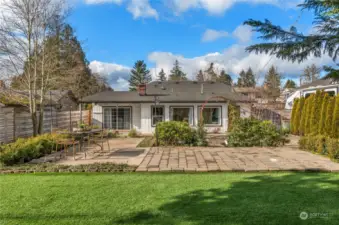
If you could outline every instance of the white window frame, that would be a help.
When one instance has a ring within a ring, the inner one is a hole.
[[[175,106],[170,106],[170,120],[173,121],[174,121],[173,118],[173,113],[174,109],[184,108],[189,109],[189,124],[190,126],[194,126],[194,106],[177,106],[173,105]]]
[[[219,110],[219,119],[218,124],[207,124],[205,120],[204,125],[207,126],[222,126],[222,107],[220,106],[206,106],[205,105],[204,110],[210,108],[218,108]],[[200,119],[201,114],[201,107],[202,109],[201,105],[199,108],[198,106],[198,122],[201,118]]]
[[[103,127],[106,129],[119,130],[131,130],[132,128],[133,119],[132,116],[132,110],[133,110],[131,106],[104,106],[102,110],[103,111],[102,114]],[[119,128],[118,115],[118,109],[129,109],[129,119],[130,117],[129,128],[127,129],[117,129]],[[116,127],[113,127],[113,121],[112,119],[113,109],[116,109]],[[105,110],[108,110],[109,112],[109,117],[106,117],[109,119],[108,126],[109,124],[108,128],[106,125]]]
[[[155,127],[156,125],[153,120],[155,117],[159,118],[163,118],[161,120],[161,122],[165,121],[165,107],[161,105],[160,107],[160,105],[154,106],[156,105],[152,105],[151,108],[151,123],[152,127]],[[156,108],[162,108],[163,110],[163,115],[154,115],[153,113],[153,109],[155,109]]]

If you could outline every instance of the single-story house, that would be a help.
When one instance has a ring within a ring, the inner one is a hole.
[[[321,79],[310,83],[303,85],[296,89],[294,93],[293,93],[287,98],[285,106],[285,109],[291,110],[293,107],[294,100],[303,96],[303,97],[307,97],[314,93],[318,90],[321,90],[327,92],[330,96],[334,96],[338,95],[339,91],[339,82],[338,80],[330,79]]]
[[[163,82],[155,81],[144,86],[139,92],[119,91],[107,91],[99,93],[86,97],[81,100],[82,103],[93,103],[93,116],[92,123],[100,126],[106,129],[125,130],[135,129],[141,133],[145,134],[149,134],[153,133],[157,122],[162,121],[187,121],[192,127],[196,127],[200,118],[201,109],[204,105],[203,116],[206,127],[209,132],[213,132],[217,130],[224,133],[228,128],[228,105],[230,101],[235,102],[246,102],[247,98],[236,93],[230,85],[218,82],[175,81],[167,81]]]

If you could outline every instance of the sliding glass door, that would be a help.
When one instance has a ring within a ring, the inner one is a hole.
[[[107,129],[126,130],[130,130],[131,128],[131,108],[129,107],[105,107],[104,110],[104,122],[103,120],[104,128]]]

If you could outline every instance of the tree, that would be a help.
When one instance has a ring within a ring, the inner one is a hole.
[[[301,97],[298,105],[296,109],[295,124],[294,122],[295,126],[295,134],[299,134],[300,136],[300,127],[302,115],[302,113],[304,106],[305,102],[305,98],[303,97]]]
[[[315,95],[311,104],[310,121],[310,133],[312,134],[316,134],[318,133],[319,123],[321,115],[321,111],[322,101],[323,92],[317,90]]]
[[[309,107],[310,98],[306,98],[308,99],[305,99],[303,109],[302,107],[301,116],[299,128],[299,134],[301,135],[305,135],[306,131],[307,115],[308,117],[307,111]]]
[[[246,72],[246,76],[244,77],[246,77],[243,81],[245,86],[248,87],[255,87],[256,85],[255,75],[254,75],[252,70],[250,66]]]
[[[333,116],[334,108],[336,100],[334,97],[330,97],[328,103],[326,113],[325,129],[326,135],[327,135],[331,136],[332,132],[332,128]]]
[[[296,83],[292,80],[288,79],[285,84],[284,87],[284,89],[293,89],[297,87]]]
[[[246,72],[243,70],[242,70],[239,75],[238,81],[237,82],[237,86],[240,87],[245,87]]]
[[[53,22],[57,17],[59,21],[63,21],[66,5],[64,0],[12,0],[2,2],[2,11],[7,13],[0,14],[0,55],[5,56],[0,58],[0,67],[5,68],[10,78],[14,76],[20,76],[21,86],[23,90],[27,90],[28,94],[28,106],[32,122],[33,136],[42,133],[43,116],[46,93],[50,90],[52,84],[58,67],[58,43],[56,39],[52,38],[53,34]]]
[[[162,68],[158,75],[158,80],[161,81],[166,81],[167,80],[166,75],[166,74]]]
[[[310,56],[320,57],[323,55],[327,55],[331,57],[335,63],[339,53],[339,29],[338,30],[339,22],[339,5],[338,1],[332,0],[304,0],[304,3],[298,6],[303,10],[313,11],[315,16],[314,27],[318,33],[306,35],[300,32],[293,26],[288,30],[284,30],[282,27],[272,24],[269,20],[261,21],[250,19],[243,23],[250,26],[256,31],[262,34],[261,38],[266,41],[272,40],[272,42],[266,43],[255,44],[247,48],[247,51],[258,53],[268,53],[282,59],[301,62],[305,60]],[[338,78],[339,74],[332,71],[331,76]],[[337,71],[339,69],[332,69]]]
[[[265,76],[264,87],[264,92],[266,96],[273,99],[273,101],[277,101],[276,100],[280,95],[281,76],[278,72],[276,67],[272,66],[269,70]]]
[[[300,99],[298,98],[294,100],[292,111],[291,118],[291,130],[292,134],[296,134],[297,133],[297,129],[296,120],[297,109],[299,106]]]
[[[304,70],[304,72],[301,80],[303,84],[311,83],[312,82],[318,79],[319,79],[320,73],[320,69],[315,66],[317,65],[313,64],[311,66],[307,66]]]
[[[198,74],[196,76],[196,81],[203,82],[204,80],[204,75],[202,71],[203,70],[199,70]]]
[[[206,71],[205,69],[206,79],[206,80],[211,81],[217,81],[218,77],[217,73],[215,71],[214,67],[214,63],[210,63],[209,67]]]
[[[182,71],[178,60],[176,60],[174,64],[174,66],[172,70],[170,71],[169,80],[174,80],[178,81],[183,80],[187,80],[186,74]]]
[[[305,126],[304,130],[305,134],[306,135],[311,133],[311,116],[312,108],[314,101],[315,95],[313,94],[309,97],[308,98],[308,105],[306,111],[306,117]]]
[[[325,126],[326,118],[327,114],[326,113],[329,101],[329,95],[327,94],[325,94],[322,101],[321,110],[321,115],[319,123],[318,133],[321,135],[324,135],[325,133]]]
[[[232,85],[233,81],[232,82],[232,77],[228,74],[224,71],[226,70],[222,70],[219,77],[218,76],[218,81],[221,82],[226,83],[224,84]]]
[[[147,68],[147,67],[143,60],[140,60],[136,61],[134,66],[130,73],[129,86],[129,90],[132,91],[136,91],[139,85],[148,83],[151,81],[151,77],[150,72]]]
[[[339,138],[339,95],[337,95],[335,99],[335,103],[333,115],[332,124],[332,135],[330,135],[334,138]]]

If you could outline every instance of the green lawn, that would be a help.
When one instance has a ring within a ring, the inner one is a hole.
[[[48,174],[4,175],[0,176],[0,224],[122,224],[237,224],[241,225],[264,224],[338,224],[339,218],[339,174],[311,173],[250,173],[180,174],[138,174],[134,173],[126,174]],[[326,213],[306,220],[301,220],[298,215],[303,211],[314,213]]]

